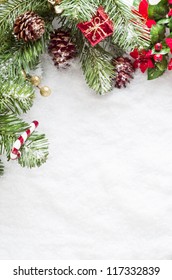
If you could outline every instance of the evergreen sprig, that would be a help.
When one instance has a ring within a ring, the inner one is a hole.
[[[1,114],[3,113],[12,112],[16,114],[24,113],[28,111],[33,104],[33,101],[35,96],[33,87],[30,82],[27,81],[23,79],[20,81],[17,79],[12,80],[8,78],[5,82],[2,78],[0,81],[0,110]]]
[[[13,144],[20,134],[28,128],[28,124],[16,116],[29,110],[33,103],[34,94],[33,87],[28,81],[24,79],[22,72],[29,73],[30,69],[35,68],[39,62],[40,55],[46,51],[47,44],[49,37],[53,19],[55,15],[50,8],[47,0],[0,0],[0,36],[1,40],[0,51],[0,62],[1,66],[0,73],[0,154],[5,153],[10,160],[10,152]],[[111,63],[112,55],[110,48],[113,43],[114,49],[116,45],[123,51],[128,51],[136,47],[145,48],[149,46],[149,33],[146,27],[140,18],[134,14],[130,8],[120,0],[62,0],[60,5],[63,10],[62,15],[58,16],[59,20],[64,26],[71,27],[72,33],[72,38],[77,45],[83,71],[85,75],[87,83],[92,89],[101,94],[104,94],[110,91],[112,87],[112,79],[115,75],[113,67]],[[77,23],[90,21],[100,6],[103,6],[110,19],[114,24],[114,34],[93,48],[77,27]],[[13,30],[14,23],[17,17],[28,11],[33,11],[42,16],[45,22],[45,33],[42,38],[34,42],[27,42],[19,41],[14,37]],[[34,132],[22,147],[21,152],[22,156],[18,161],[21,166],[33,167],[39,166],[46,161],[48,154],[48,143],[45,135]],[[0,160],[0,175],[3,171],[3,165]]]
[[[6,32],[8,33],[11,29],[12,32],[14,22],[17,17],[21,14],[26,12],[27,11],[32,11],[39,12],[40,14],[44,12],[45,10],[47,13],[48,9],[48,1],[46,0],[24,0],[26,1],[20,0],[10,0],[0,5],[0,36]]]
[[[130,7],[126,5],[123,1],[119,0],[92,0],[88,1],[82,0],[62,0],[61,6],[64,11],[62,15],[70,25],[72,21],[76,24],[80,22],[89,21],[95,14],[99,6],[103,6],[110,19],[114,22],[114,33],[112,37],[113,44],[118,44],[118,46],[126,51],[129,51],[139,46],[141,48],[146,48],[149,46],[150,40],[149,36],[149,32],[146,26],[143,22],[142,19],[137,16],[132,12]]]
[[[134,14],[131,10],[131,8],[121,1],[119,0],[108,0],[104,1],[99,1],[103,4],[105,2],[106,2],[105,6],[105,10],[108,14],[114,23],[115,30],[113,35],[112,40],[114,44],[118,44],[119,47],[128,52],[132,50],[136,47],[142,48],[147,48],[150,44],[150,40],[149,31],[147,27],[142,21],[142,19],[135,15]]]
[[[0,55],[0,63],[3,64],[3,73],[7,72],[10,77],[15,77],[15,76],[20,74],[20,76],[23,69],[27,72],[36,67],[36,66],[39,62],[40,55],[44,53],[46,49],[48,38],[49,40],[49,34],[52,27],[50,23],[48,22],[47,21],[46,30],[46,31],[42,38],[34,42],[28,42],[26,43],[22,41],[18,41],[13,38],[14,39],[10,41],[10,48],[9,48],[2,53]],[[0,75],[1,73],[2,69],[1,71],[0,69]]]
[[[150,43],[150,33],[147,27],[143,22],[141,18],[133,13],[130,7],[125,4],[122,0],[92,0],[88,1],[82,0],[63,0],[60,5],[63,10],[63,12],[60,18],[63,27],[70,27],[73,40],[76,42],[82,65],[82,67],[87,83],[92,89],[101,94],[104,94],[111,90],[112,86],[112,79],[115,75],[115,71],[111,64],[111,53],[110,49],[113,44],[115,53],[115,45],[122,51],[132,51],[135,47],[143,49],[148,47]],[[112,36],[107,38],[100,44],[94,47],[92,47],[82,33],[77,29],[77,23],[90,21],[100,6],[103,6],[110,19],[114,24],[114,32]]]
[[[112,89],[112,77],[114,74],[114,70],[112,65],[110,61],[112,57],[99,46],[93,48],[87,45],[85,45],[81,53],[81,57],[80,57],[82,65],[83,72],[84,72],[87,83],[90,87],[98,93],[102,94],[102,95],[108,92]]]
[[[20,165],[23,167],[27,167],[32,168],[38,166],[36,167],[40,167],[43,163],[45,163],[48,157],[48,143],[46,138],[44,134],[42,134],[34,133],[29,139],[26,143],[21,149],[22,156],[18,160]]]
[[[28,111],[33,104],[34,94],[33,86],[27,81],[23,75],[23,72],[29,72],[31,69],[36,67],[39,62],[40,55],[45,52],[52,24],[53,16],[49,8],[47,0],[10,0],[6,1],[0,2],[0,36],[1,40],[0,53],[0,62],[1,66],[0,73],[0,154],[5,153],[9,161],[10,157],[10,152],[13,144],[20,134],[28,128],[28,124],[16,116],[19,114]],[[13,28],[14,22],[18,16],[28,11],[34,11],[44,18],[45,24],[45,32],[41,39],[31,42],[18,41],[13,34]],[[22,156],[18,161],[21,166],[34,167],[39,166],[46,161],[48,154],[48,143],[45,135],[34,132],[22,147],[21,150]],[[0,172],[2,175],[3,169],[3,165],[0,161]]]
[[[67,0],[63,0],[60,5],[63,11],[63,16],[67,18],[67,20],[71,21],[71,20],[76,22],[74,23],[82,22],[80,21],[85,21],[89,20],[96,11],[97,7],[97,0],[91,0],[87,1],[83,0],[70,0],[72,1]]]
[[[24,167],[25,166],[30,168],[32,167],[39,166],[44,163],[47,159],[48,155],[48,142],[44,134],[39,134],[35,131],[28,139],[21,149],[21,158],[18,159],[19,164]],[[8,114],[4,115],[0,115],[0,153],[6,153],[7,155],[8,161],[10,158],[10,152],[13,144],[16,140],[29,126],[27,123],[17,117],[13,114]]]

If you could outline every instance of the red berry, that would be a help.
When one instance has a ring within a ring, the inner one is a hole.
[[[162,49],[162,44],[160,43],[156,43],[154,47],[156,51],[161,51]]]
[[[161,54],[155,54],[154,57],[154,61],[157,62],[161,62],[163,58],[163,55]]]

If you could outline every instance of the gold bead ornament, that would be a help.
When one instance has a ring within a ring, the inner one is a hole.
[[[51,95],[51,89],[47,86],[42,86],[42,87],[40,86],[41,80],[42,79],[38,76],[31,76],[30,75],[29,80],[32,84],[33,85],[37,87],[38,89],[39,87],[40,93],[43,97],[47,97]]]
[[[48,86],[44,86],[40,88],[40,94],[45,97],[47,97],[51,95],[51,90]]]
[[[36,86],[36,87],[40,85],[41,81],[40,77],[36,76],[32,76],[30,79],[31,83],[35,86]]]

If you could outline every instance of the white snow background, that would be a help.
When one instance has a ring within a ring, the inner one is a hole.
[[[0,180],[0,259],[172,259],[172,73],[168,73],[157,80],[147,81],[146,76],[137,71],[134,81],[125,89],[117,90],[106,96],[95,95],[86,85],[80,67],[76,61],[68,71],[57,71],[46,54],[42,61],[43,73],[42,84],[50,86],[53,94],[47,98],[43,98],[38,93],[32,109],[23,118],[30,123],[34,118],[40,122],[38,131],[47,135],[50,145],[50,153],[48,161],[40,168],[30,170],[21,168],[16,162],[6,162],[5,174]]]

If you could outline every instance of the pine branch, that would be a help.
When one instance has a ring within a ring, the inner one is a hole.
[[[48,154],[48,144],[47,139],[46,139],[44,134],[39,134],[36,132],[34,132],[22,147],[21,150],[21,158],[18,159],[19,164],[24,167],[25,166],[31,168],[36,166],[40,166],[42,164],[47,160]],[[10,153],[12,146],[15,141],[29,126],[28,124],[12,114],[8,114],[6,115],[0,115],[0,153],[6,153],[7,155],[8,161],[10,158]]]
[[[20,74],[23,69],[27,72],[31,69],[36,67],[39,62],[39,56],[46,51],[47,42],[49,39],[50,30],[52,29],[52,25],[53,15],[50,11],[48,7],[48,0],[31,0],[27,1],[19,0],[11,1],[11,0],[4,4],[5,5],[0,5],[0,35],[2,39],[2,43],[0,47],[0,64],[3,65],[3,71],[7,72],[13,78]],[[33,42],[23,42],[22,40],[18,41],[13,34],[13,29],[14,21],[18,15],[22,13],[27,11],[27,9],[36,11],[38,10],[40,16],[44,17],[45,25],[45,32],[41,39]]]
[[[47,21],[46,27],[46,31],[42,38],[34,42],[30,42],[26,43],[22,41],[18,41],[13,37],[10,42],[10,46],[8,46],[8,48],[5,52],[0,54],[0,62],[1,66],[3,63],[3,69],[0,70],[0,74],[1,76],[4,72],[6,73],[13,78],[17,76],[15,75],[20,75],[23,69],[27,72],[36,67],[36,66],[39,62],[39,59],[40,55],[44,53],[46,49],[48,38],[49,40],[49,34],[52,27],[52,25],[48,22]]]
[[[145,48],[149,47],[150,43],[150,35],[149,31],[147,27],[142,21],[139,17],[132,12],[130,7],[120,0],[107,0],[105,1],[101,0],[100,3],[101,4],[105,7],[105,10],[108,14],[111,19],[114,23],[115,30],[113,35],[112,40],[115,44],[117,44],[126,51],[130,51],[136,47]]]
[[[33,104],[33,100],[35,96],[33,86],[28,82],[24,80],[19,81],[21,80],[15,78],[14,80],[9,79],[5,80],[0,77],[0,112],[3,113],[12,112],[16,114],[20,114],[20,113],[28,111]]]
[[[97,5],[95,5],[99,2],[95,0],[84,1],[86,0],[63,0],[61,3],[60,7],[63,9],[63,16],[68,18],[68,20],[74,20],[77,24],[77,22],[86,21],[90,19],[95,12],[97,8]]]
[[[22,156],[23,157],[19,158],[19,164],[23,167],[27,167],[32,168],[38,166],[36,167],[40,167],[43,163],[45,163],[48,157],[48,144],[47,140],[43,134],[40,135],[36,133],[31,136],[30,137],[26,144],[23,146],[21,150]]]
[[[0,37],[1,37],[3,33],[7,32],[8,33],[10,29],[12,32],[14,22],[17,17],[21,14],[27,11],[32,11],[39,12],[40,16],[41,14],[41,13],[49,10],[48,7],[48,1],[46,0],[10,0],[5,3],[0,5]]]
[[[112,77],[114,74],[113,65],[112,67],[111,61],[110,63],[111,58],[108,53],[107,53],[99,46],[93,48],[93,47],[86,45],[85,45],[81,53],[81,59],[83,72],[84,72],[87,83],[90,87],[98,93],[103,95],[104,94],[108,92],[112,89]]]
[[[90,20],[96,12],[99,6],[103,6],[110,19],[114,22],[114,33],[112,37],[112,41],[115,45],[117,44],[118,46],[126,51],[129,51],[139,46],[141,48],[147,48],[150,43],[150,36],[149,31],[146,25],[142,21],[140,17],[136,15],[132,12],[130,7],[121,0],[102,0],[90,1],[86,2],[85,0],[71,0],[73,1],[66,0],[62,0],[61,6],[64,10],[62,16],[66,17],[66,21],[71,25],[71,21],[75,22],[75,26],[79,22]]]
[[[14,39],[14,36],[13,35],[8,33],[9,34],[5,34],[1,36],[0,52],[0,54],[3,54],[9,47],[10,46],[11,46]]]
[[[112,76],[114,76],[114,71],[113,67],[111,63],[112,55],[104,49],[99,45],[92,47],[87,41],[80,31],[76,27],[76,25],[74,21],[70,21],[66,18],[63,17],[61,22],[62,24],[62,28],[66,29],[70,28],[71,33],[72,41],[76,43],[77,47],[78,55],[80,56],[80,60],[82,65],[82,69],[84,73],[87,84],[95,91],[100,94],[104,95],[112,89]]]
[[[18,118],[13,114],[3,114],[5,115],[0,114],[0,154],[2,154],[6,152],[9,154],[12,147],[12,145],[17,138],[21,133],[27,129],[28,125],[24,122]]]

